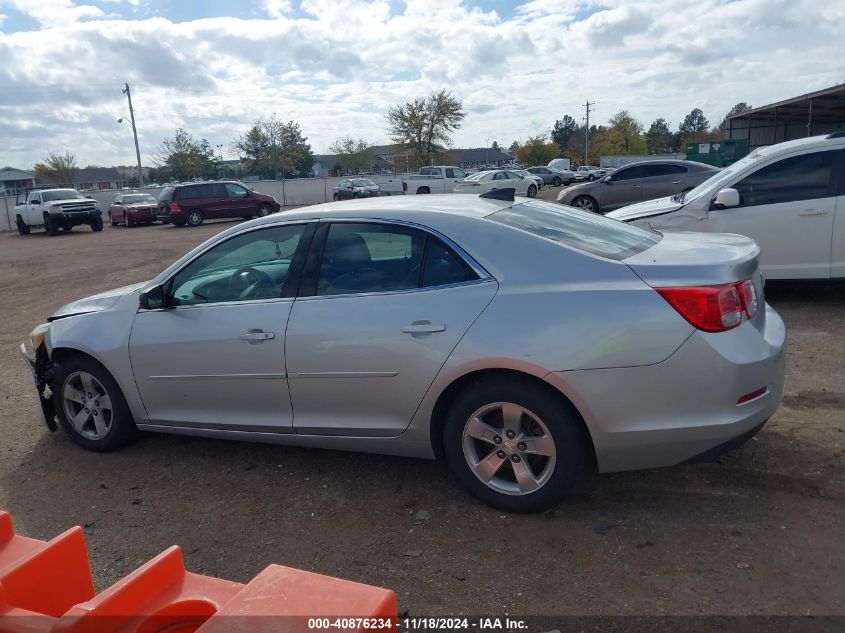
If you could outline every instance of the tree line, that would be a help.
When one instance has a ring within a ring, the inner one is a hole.
[[[584,156],[587,128],[568,114],[555,122],[550,132],[533,136],[522,142],[514,141],[509,148],[522,164],[544,165],[554,158],[561,157],[567,158],[578,164],[598,164],[601,155],[631,155],[685,153],[687,144],[723,139],[729,116],[749,111],[752,106],[741,101],[730,110],[714,128],[700,107],[693,108],[673,132],[669,122],[663,117],[655,119],[647,129],[626,110],[619,111],[604,125],[592,125],[589,130],[589,156]]]
[[[694,108],[673,131],[665,118],[656,118],[647,129],[626,110],[619,111],[604,125],[592,125],[589,130],[589,156],[583,156],[587,128],[568,114],[556,121],[548,133],[542,133],[511,144],[508,148],[522,164],[545,165],[555,157],[567,157],[577,164],[597,164],[601,155],[685,153],[686,144],[723,138],[728,117],[752,109],[746,102],[735,105],[717,126],[713,127],[700,108]],[[228,176],[252,175],[266,179],[310,175],[314,162],[314,154],[299,124],[291,120],[285,121],[274,114],[257,120],[231,142],[230,149],[240,157],[241,165],[238,170],[229,170],[206,138],[198,139],[183,128],[177,129],[173,137],[164,139],[154,155],[155,166],[148,171],[150,180],[159,182]],[[466,115],[462,102],[446,89],[390,107],[384,115],[388,135],[393,142],[403,147],[406,161],[401,167],[414,168],[444,159],[451,148],[453,133],[460,128]],[[331,147],[336,164],[323,166],[349,173],[370,171],[375,163],[373,144],[361,137],[346,135],[335,140]],[[69,182],[76,167],[73,155],[67,151],[64,155],[50,153],[34,167],[40,175],[56,175]],[[498,141],[492,141],[491,149],[499,149]]]

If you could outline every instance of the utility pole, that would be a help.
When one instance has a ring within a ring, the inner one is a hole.
[[[122,92],[127,96],[129,106],[130,118],[133,133],[136,152],[139,188],[142,188],[144,184],[138,140],[133,107],[132,105],[130,89],[128,83],[125,83],[125,88]]]
[[[596,104],[588,100],[584,105],[586,109],[586,115],[585,138],[585,150],[584,165],[589,165],[589,132],[590,134],[589,119],[591,110],[591,106]]]

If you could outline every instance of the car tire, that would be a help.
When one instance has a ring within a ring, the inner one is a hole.
[[[265,204],[260,204],[257,209],[257,213],[258,217],[266,217],[272,213],[272,209],[269,205]]]
[[[552,185],[555,187],[559,187],[562,183],[561,179],[558,177],[554,177],[552,181]]]
[[[93,232],[98,232],[102,231],[103,227],[103,222],[102,217],[98,215],[91,221],[90,226]]]
[[[127,228],[130,228],[135,226],[135,222],[130,218],[128,214],[126,214],[125,217],[125,221]]]
[[[592,197],[588,196],[579,196],[574,199],[571,206],[595,213],[598,213],[599,208],[597,203]]]
[[[110,452],[123,446],[135,436],[137,431],[128,406],[119,386],[108,371],[92,358],[80,355],[71,357],[56,366],[52,388],[55,409],[60,424],[71,440],[85,449],[98,452]]]
[[[186,217],[185,224],[192,227],[196,227],[201,225],[204,221],[204,217],[201,211],[197,210],[192,210]]]
[[[336,193],[334,194],[333,195],[333,199],[334,201],[338,201],[339,199],[338,195]]]
[[[527,192],[527,196],[530,198],[535,198],[537,194],[537,190],[536,186],[533,184],[528,186]]]
[[[16,218],[16,223],[17,229],[20,235],[29,235],[31,231],[31,227],[29,226],[23,221],[22,216],[18,215]]]
[[[546,389],[526,379],[500,378],[481,378],[460,393],[450,407],[444,424],[443,445],[445,456],[454,474],[469,492],[485,503],[501,510],[520,513],[544,512],[558,503],[572,490],[584,465],[587,443],[576,413]],[[533,445],[535,452],[521,438]]]
[[[45,231],[49,236],[53,236],[57,235],[59,231],[59,227],[58,223],[49,216],[45,218]]]
[[[593,182],[595,180],[595,176],[593,174],[589,174],[587,178],[587,179],[589,182]]]

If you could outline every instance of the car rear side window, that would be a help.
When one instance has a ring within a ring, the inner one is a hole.
[[[823,198],[831,196],[831,174],[835,151],[822,151],[786,158],[764,167],[747,176],[733,186],[741,196],[741,206],[757,206]]]
[[[424,230],[397,224],[365,223],[336,223],[331,225],[325,243],[315,294],[326,295],[384,292],[449,285],[477,280],[479,276],[467,262],[440,239]]]
[[[175,187],[168,187],[163,189],[159,197],[159,201],[172,200],[174,196]]]
[[[688,170],[684,167],[679,165],[663,164],[658,164],[654,165],[649,165],[645,166],[646,170],[646,177],[670,176],[673,175],[685,174]]]
[[[595,214],[560,205],[538,201],[533,201],[514,205],[487,216],[488,219],[504,224],[594,255],[616,260],[622,260],[649,248],[661,240],[662,236],[656,232],[650,231]]]

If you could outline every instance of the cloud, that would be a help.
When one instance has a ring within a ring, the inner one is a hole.
[[[127,81],[132,88],[142,154],[146,163],[162,140],[180,126],[225,147],[257,117],[273,114],[298,121],[317,152],[325,152],[336,137],[346,134],[387,143],[383,114],[389,106],[446,87],[463,100],[468,116],[453,140],[459,145],[479,148],[487,137],[503,145],[547,130],[566,113],[580,121],[585,100],[597,101],[591,120],[600,123],[625,108],[647,125],[660,116],[676,124],[694,107],[701,107],[713,122],[740,100],[760,105],[834,84],[845,77],[841,43],[845,37],[845,8],[808,0],[641,0],[635,3],[623,0],[530,0],[507,17],[467,0],[410,0],[403,4],[386,0],[263,0],[252,15],[232,7],[237,17],[174,20],[160,4],[145,1],[137,19],[118,18],[82,0],[0,0],[6,20],[0,33],[0,138],[0,163],[28,167],[47,151],[74,150],[80,163],[115,164],[134,162],[130,129],[115,122],[128,110],[121,90]],[[36,31],[8,32],[17,13],[29,14],[40,26]],[[808,69],[807,60],[824,59],[822,67]]]

